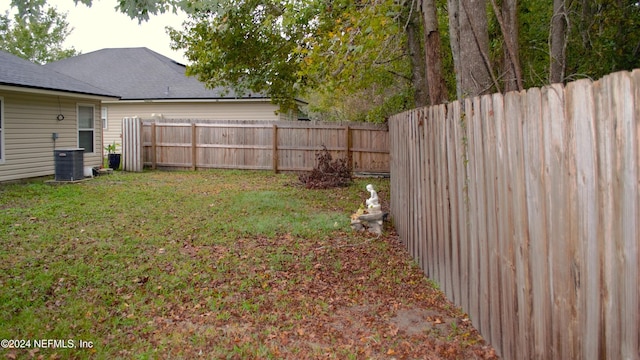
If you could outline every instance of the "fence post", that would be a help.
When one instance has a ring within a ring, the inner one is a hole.
[[[191,126],[192,146],[192,170],[196,171],[197,163],[197,147],[196,128],[196,124],[192,122]]]
[[[278,172],[278,151],[277,147],[278,143],[277,126],[276,124],[273,124],[272,141],[272,158],[274,174]]]
[[[156,151],[157,151],[156,144],[156,124],[154,121],[151,125],[151,155],[152,169],[155,170],[157,165],[157,161],[156,156],[157,158]]]
[[[352,138],[351,134],[350,127],[351,126],[347,125],[345,127],[345,134],[346,158],[349,169],[352,169],[353,162],[351,150],[352,146]]]

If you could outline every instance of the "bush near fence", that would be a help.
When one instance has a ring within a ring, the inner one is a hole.
[[[519,92],[489,95],[398,114],[389,120],[391,143],[391,212],[400,238],[428,276],[438,282],[449,298],[468,312],[473,323],[504,359],[640,359],[640,253],[640,176],[640,70],[612,74],[598,81],[580,80],[566,86],[556,85]]]

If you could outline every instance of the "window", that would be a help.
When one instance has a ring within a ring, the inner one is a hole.
[[[102,106],[101,110],[101,114],[102,124],[103,129],[108,129],[108,120],[107,122],[108,114],[107,107],[103,106]]]
[[[95,138],[94,119],[94,105],[78,105],[78,147],[83,148],[85,153],[93,153],[94,151]]]
[[[0,99],[0,163],[4,162],[5,158],[4,143],[4,100],[1,96]]]

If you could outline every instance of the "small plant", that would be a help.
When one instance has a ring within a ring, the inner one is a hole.
[[[116,151],[119,144],[118,144],[114,141],[113,143],[106,146],[104,148],[108,153],[109,154],[114,154]]]
[[[299,180],[309,189],[323,189],[348,186],[351,182],[351,170],[346,160],[344,159],[338,159],[334,160],[325,146],[324,145],[322,150],[316,153],[316,165],[310,173],[299,174]]]

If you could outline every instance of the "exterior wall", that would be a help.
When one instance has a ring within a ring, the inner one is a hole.
[[[104,131],[104,142],[105,146],[115,141],[120,152],[122,141],[122,119],[126,117],[138,117],[144,120],[152,119],[153,115],[161,116],[165,119],[196,119],[219,120],[259,120],[272,121],[279,120],[278,107],[267,100],[263,101],[254,100],[245,102],[124,102],[108,102],[103,104],[107,109],[107,127]]]
[[[0,164],[0,182],[43,176],[53,175],[55,171],[54,160],[54,149],[73,148],[78,148],[77,115],[77,104],[95,105],[95,152],[84,156],[84,166],[97,166],[102,165],[102,145],[100,113],[100,100],[79,98],[0,90],[0,95],[3,99],[4,105],[4,123],[5,159]],[[58,133],[58,139],[54,142],[51,136],[54,132]],[[60,121],[56,119],[58,114],[64,114],[64,120]]]

